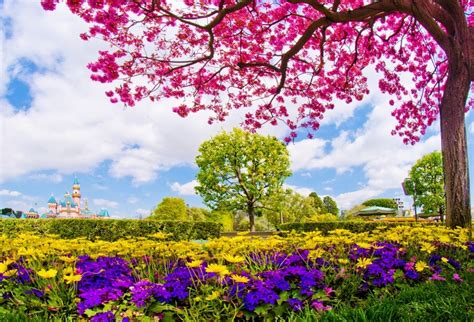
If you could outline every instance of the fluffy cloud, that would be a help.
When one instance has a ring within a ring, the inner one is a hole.
[[[139,200],[138,198],[134,197],[130,197],[127,199],[127,203],[132,204],[136,204]]]
[[[63,176],[59,174],[55,173],[56,174],[50,174],[38,173],[40,174],[36,174],[28,176],[28,178],[32,180],[43,181],[49,181],[54,183],[58,183],[62,182],[63,178]]]
[[[93,202],[95,206],[106,208],[116,208],[119,206],[118,202],[110,200],[98,198],[99,199],[93,199]]]
[[[18,196],[22,195],[21,192],[6,189],[2,189],[1,191],[0,189],[0,196],[19,197]]]
[[[304,154],[307,150],[306,146],[312,144],[307,140],[298,142],[293,149],[299,151],[302,156],[297,159],[293,166],[297,170],[326,169],[334,168],[340,174],[357,167],[362,167],[367,181],[361,189],[342,193],[335,197],[342,208],[348,208],[366,199],[380,195],[389,189],[400,188],[400,184],[407,175],[414,162],[422,156],[432,151],[440,149],[440,137],[437,133],[412,146],[404,145],[399,137],[390,136],[389,129],[393,128],[395,121],[390,115],[390,109],[383,102],[379,102],[370,113],[366,122],[361,129],[350,131],[344,131],[331,142],[327,143],[329,150],[326,154],[319,143],[313,143],[316,147],[315,151]]]
[[[194,188],[199,185],[198,184],[197,180],[192,180],[192,181],[182,184],[175,182],[170,185],[171,190],[177,192],[178,192],[179,195],[188,196],[196,195]]]
[[[314,189],[306,187],[302,187],[294,185],[284,184],[283,183],[283,188],[286,189],[291,189],[297,193],[303,196],[308,196],[312,191],[313,193]]]

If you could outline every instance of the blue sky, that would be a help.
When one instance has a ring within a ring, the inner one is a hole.
[[[153,104],[147,102],[130,109],[110,104],[103,93],[108,87],[90,81],[86,64],[96,58],[96,52],[105,46],[100,42],[83,42],[78,35],[87,28],[78,18],[71,15],[61,5],[56,12],[44,12],[37,1],[6,0],[1,11],[2,17],[0,84],[0,206],[24,210],[34,207],[43,211],[51,193],[58,197],[70,190],[74,176],[78,177],[83,195],[93,210],[106,206],[113,216],[131,218],[147,214],[164,196],[180,196],[193,206],[202,206],[201,199],[192,193],[196,171],[194,160],[199,144],[222,130],[229,130],[243,120],[242,114],[234,113],[225,123],[208,126],[206,114],[195,114],[183,119],[171,112],[172,102],[166,101]],[[395,124],[387,98],[378,92],[377,76],[369,72],[371,93],[362,103],[337,104],[336,109],[328,113],[314,140],[305,140],[303,134],[296,143],[289,145],[294,175],[286,181],[287,186],[303,194],[313,191],[334,197],[342,209],[347,209],[369,198],[376,197],[402,197],[408,207],[410,200],[402,196],[400,184],[413,163],[423,155],[440,148],[438,123],[434,124],[420,143],[414,146],[405,146],[398,137],[391,137],[390,132]],[[471,178],[473,178],[474,116],[472,112],[467,117]],[[284,127],[264,128],[263,133],[284,137],[287,133]]]

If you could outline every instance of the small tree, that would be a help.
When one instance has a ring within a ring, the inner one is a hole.
[[[316,192],[311,192],[309,195],[310,199],[311,198],[313,206],[317,212],[317,213],[322,214],[327,212],[327,210],[324,203],[323,202]]]
[[[310,217],[319,214],[314,207],[312,197],[306,197],[290,189],[286,189],[283,193],[273,196],[264,211],[264,213],[270,223],[275,227],[282,223],[297,222],[301,222]]]
[[[411,196],[415,195],[415,206],[423,207],[423,213],[438,213],[443,221],[443,217],[445,205],[444,177],[442,156],[440,152],[436,151],[424,156],[415,163],[410,172],[410,180],[411,184],[407,185],[407,191]]]
[[[187,209],[185,202],[182,198],[174,197],[165,197],[157,206],[152,212],[150,219],[166,220],[170,220],[181,221],[188,220]]]
[[[332,215],[338,216],[339,214],[339,209],[338,209],[336,201],[329,196],[325,196],[323,199],[323,203],[327,211],[327,213],[334,214]]]
[[[394,209],[398,209],[398,205],[396,201],[392,199],[388,198],[377,198],[375,199],[370,199],[363,202],[362,205],[366,206],[367,207],[372,207],[372,206],[388,208]]]
[[[279,192],[284,181],[291,173],[289,169],[289,155],[285,145],[273,137],[254,134],[235,128],[231,133],[224,132],[205,142],[199,148],[199,154],[196,158],[196,162],[199,168],[197,179],[199,185],[195,188],[197,193],[203,198],[204,203],[212,209],[245,210],[248,214],[250,225],[250,230],[254,232],[256,210],[263,207],[270,196]]]

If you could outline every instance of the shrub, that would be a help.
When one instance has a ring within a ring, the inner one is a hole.
[[[21,233],[28,232],[33,232],[40,235],[49,234],[55,234],[62,238],[69,239],[84,237],[90,240],[99,239],[109,241],[114,241],[121,238],[134,237],[143,237],[158,232],[162,232],[172,234],[170,238],[174,240],[206,239],[219,237],[222,226],[218,223],[206,222],[170,221],[142,220],[116,220],[112,219],[108,220],[82,219],[50,219],[32,220],[0,219],[0,234],[5,234],[8,236],[15,236]]]
[[[411,226],[415,225],[419,225],[419,223],[409,222],[393,222],[373,221],[369,222],[363,221],[334,221],[330,222],[328,221],[326,222],[317,222],[295,223],[288,223],[280,225],[279,229],[283,231],[290,231],[294,230],[298,232],[306,232],[319,230],[325,234],[332,230],[339,229],[346,229],[352,232],[356,233],[370,231],[375,229],[381,226],[386,226],[390,227],[406,225]],[[425,225],[435,225],[435,223],[422,223]]]
[[[388,198],[379,198],[375,199],[369,199],[362,203],[365,206],[370,207],[374,206],[383,207],[387,208],[398,209],[398,205],[395,200]]]

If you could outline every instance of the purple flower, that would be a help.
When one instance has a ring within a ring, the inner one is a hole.
[[[294,311],[301,311],[303,307],[303,302],[300,300],[296,298],[291,298],[287,301],[289,305]]]
[[[143,280],[136,283],[131,287],[132,301],[137,307],[143,307],[146,305],[146,301],[152,297],[161,302],[168,302],[171,296],[169,292],[165,288],[163,285],[153,283],[147,280]]]
[[[30,290],[25,291],[25,294],[32,294],[38,298],[40,298],[40,299],[44,297],[44,293],[41,291],[35,288],[33,288]]]
[[[463,280],[459,275],[460,274],[454,273],[452,277],[453,280],[460,283],[464,281]]]
[[[318,312],[331,310],[332,308],[331,306],[327,306],[323,304],[323,302],[316,300],[315,300],[311,303],[311,307],[317,311],[319,311]]]
[[[404,274],[405,276],[406,277],[412,280],[416,280],[419,279],[420,276],[419,273],[414,270],[406,270]]]
[[[448,261],[448,263],[452,265],[456,270],[460,270],[461,268],[461,264],[455,260],[451,258],[449,258]]]
[[[262,281],[256,279],[253,284],[254,285],[249,285],[250,289],[248,291],[244,296],[243,302],[246,309],[252,312],[258,305],[263,304],[275,304],[279,297],[277,293],[270,289],[266,288]]]
[[[110,311],[105,311],[107,312],[103,312],[95,314],[91,319],[91,322],[112,322],[116,321],[114,314]]]
[[[430,278],[430,280],[435,281],[445,281],[447,280],[443,277],[438,274],[440,273],[434,273]]]

